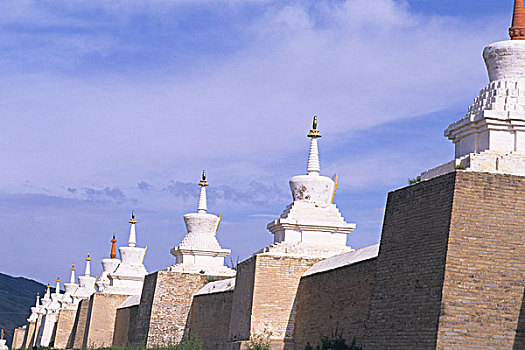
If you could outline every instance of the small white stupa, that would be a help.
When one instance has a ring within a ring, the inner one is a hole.
[[[95,287],[96,277],[92,277],[90,274],[90,268],[91,260],[89,252],[86,259],[86,264],[85,271],[84,275],[78,277],[78,283],[79,285],[77,289],[73,292],[71,296],[74,303],[78,304],[82,299],[86,299],[90,297],[95,292]]]
[[[187,231],[187,234],[179,245],[171,249],[170,253],[175,256],[176,261],[175,265],[168,267],[167,270],[180,272],[197,273],[216,276],[235,276],[236,271],[224,266],[224,259],[232,251],[228,249],[222,249],[217,240],[216,236],[222,217],[207,213],[207,206],[206,187],[209,185],[206,179],[206,174],[203,170],[201,182],[199,182],[200,190],[200,195],[198,203],[197,213],[188,213],[183,216]]]
[[[0,334],[0,350],[9,350],[8,346],[6,344],[6,339],[4,339],[4,329],[1,329]]]
[[[332,178],[320,175],[320,167],[318,145],[317,139],[322,136],[317,128],[317,117],[313,118],[313,126],[308,135],[311,140],[307,168],[307,175],[300,175],[292,177],[289,182],[293,200],[285,209],[278,219],[269,223],[267,228],[274,236],[274,244],[260,251],[259,253],[267,253],[295,255],[306,257],[318,257],[323,258],[352,251],[351,247],[346,246],[347,235],[355,229],[355,224],[346,222],[333,202],[337,185],[337,175]]]
[[[110,258],[102,259],[101,263],[103,268],[102,274],[96,284],[99,292],[103,292],[110,284],[109,274],[115,271],[121,262],[120,259],[116,259],[116,243],[117,241],[115,237],[115,232],[111,241],[112,244],[110,254]]]
[[[38,318],[38,312],[37,312],[40,308],[41,307],[40,302],[40,297],[39,293],[37,293],[35,306],[33,307],[31,307],[31,313],[28,319],[27,318],[27,322],[31,323],[32,322],[36,322]]]
[[[509,30],[511,40],[500,41],[489,45],[484,49],[483,55],[486,65],[490,82],[480,93],[464,117],[448,126],[444,133],[455,145],[455,160],[421,173],[421,179],[426,180],[459,169],[474,171],[525,175],[525,8],[523,0],[515,0],[514,12],[512,26]]]
[[[79,284],[76,283],[75,272],[75,268],[74,263],[71,268],[70,280],[69,283],[64,283],[65,293],[62,298],[61,300],[61,304],[62,308],[75,308],[77,304],[75,304],[72,296],[76,291],[79,287]]]
[[[143,282],[146,275],[147,271],[143,263],[147,248],[142,248],[136,247],[136,230],[135,226],[137,222],[134,211],[132,213],[132,217],[129,222],[131,224],[129,238],[127,247],[119,247],[119,252],[121,261],[115,271],[108,274],[110,285],[104,288],[104,293],[130,295],[140,295],[142,290]]]

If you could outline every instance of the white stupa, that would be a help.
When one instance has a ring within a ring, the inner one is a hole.
[[[60,278],[58,277],[56,281],[55,293],[50,294],[51,301],[48,304],[46,300],[45,314],[42,320],[41,329],[37,343],[37,346],[45,347],[49,346],[52,339],[59,310],[62,308],[60,302],[63,296],[60,292]]]
[[[83,299],[89,298],[92,294],[96,292],[95,287],[96,277],[92,277],[90,274],[91,270],[90,268],[91,260],[89,252],[86,259],[86,264],[85,271],[84,275],[78,277],[78,282],[79,286],[71,295],[74,303],[77,304]]]
[[[115,245],[117,241],[115,237],[115,232],[111,241],[112,245],[110,254],[110,258],[102,259],[101,263],[103,268],[103,272],[96,284],[99,292],[103,292],[110,284],[109,274],[114,272],[117,268],[121,262],[120,259],[116,259],[116,247]]]
[[[79,284],[76,283],[75,272],[75,268],[74,263],[71,268],[70,280],[69,283],[64,283],[64,286],[65,292],[61,300],[61,307],[64,309],[75,309],[76,307],[76,302],[75,304],[72,296],[76,291],[79,287]]]
[[[128,222],[131,224],[129,238],[127,247],[119,247],[119,252],[121,261],[115,271],[108,274],[110,285],[104,288],[104,293],[130,295],[140,295],[142,290],[143,282],[146,275],[147,271],[143,263],[147,248],[142,248],[136,247],[136,230],[135,226],[137,222],[134,211],[133,210],[131,220]]]
[[[184,222],[188,233],[179,245],[171,249],[170,253],[175,256],[176,264],[167,268],[168,271],[173,271],[193,273],[200,273],[208,275],[221,276],[235,276],[236,271],[224,266],[224,258],[230,254],[231,250],[222,248],[217,240],[216,236],[222,217],[207,213],[207,204],[206,187],[209,185],[206,179],[206,174],[203,170],[201,182],[199,182],[200,190],[200,195],[197,209],[197,213],[189,213],[184,215]]]
[[[501,41],[488,45],[484,50],[483,55],[487,68],[490,82],[480,93],[463,118],[449,125],[444,134],[455,144],[455,159],[452,161],[425,172],[421,175],[422,181],[452,171],[457,168],[473,171],[504,173],[519,175],[525,175],[525,10],[524,0],[516,0],[512,26],[509,31],[512,40]]]
[[[38,314],[37,312],[40,308],[41,307],[40,302],[40,296],[37,292],[35,307],[31,307],[31,313],[28,319],[27,318],[27,322],[31,323],[32,322],[36,322],[38,318]]]
[[[347,235],[355,229],[355,224],[346,222],[333,202],[337,185],[337,175],[332,178],[320,175],[320,165],[317,139],[322,136],[317,128],[317,117],[314,117],[313,126],[308,135],[311,140],[307,168],[307,175],[300,175],[292,177],[289,182],[293,198],[293,202],[285,208],[279,219],[270,222],[267,227],[274,236],[274,244],[258,252],[271,253],[324,258],[354,250],[346,245]]]
[[[6,344],[6,339],[4,339],[4,331],[5,330],[1,329],[0,334],[0,350],[9,350],[8,346]]]

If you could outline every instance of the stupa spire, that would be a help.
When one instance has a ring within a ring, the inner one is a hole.
[[[76,279],[75,278],[75,266],[73,263],[72,265],[70,279],[70,283],[73,284],[74,284]]]
[[[132,214],[132,216],[129,222],[131,224],[129,237],[128,242],[128,246],[131,247],[135,247],[136,245],[136,232],[135,225],[137,222],[136,218],[135,220],[135,214],[133,209]]]
[[[44,298],[46,299],[50,299],[50,294],[51,296],[50,289],[50,284],[48,281],[46,292]]]
[[[1,329],[0,338],[2,341],[4,338],[4,329]]]
[[[90,276],[90,264],[91,260],[89,252],[86,259],[85,259],[86,261],[85,276]]]
[[[515,0],[514,7],[512,26],[509,30],[509,34],[512,40],[525,40],[525,7],[524,0]]]
[[[112,244],[110,256],[111,259],[115,259],[116,257],[116,247],[115,245],[117,241],[115,237],[115,233],[113,233],[113,237],[111,241]]]
[[[36,300],[36,302],[35,307],[39,307],[40,305],[40,297],[39,293],[37,293]]]
[[[202,175],[201,181],[199,182],[199,186],[201,186],[200,197],[199,196],[198,209],[198,213],[206,213],[207,211],[207,206],[206,187],[209,186],[209,185],[206,179],[206,175],[205,170],[203,170]]]
[[[317,138],[323,137],[322,136],[317,128],[317,116],[314,116],[313,119],[312,128],[307,136],[312,139],[311,140],[308,160],[307,171],[309,175],[319,175],[320,169],[319,153],[318,149]]]
[[[55,294],[60,294],[60,277],[58,276],[56,280],[56,283]]]

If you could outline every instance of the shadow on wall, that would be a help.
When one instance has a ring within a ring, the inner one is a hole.
[[[525,349],[525,290],[523,295],[519,318],[515,336],[513,350],[520,350]]]

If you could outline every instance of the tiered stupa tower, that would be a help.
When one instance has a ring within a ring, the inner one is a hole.
[[[202,177],[199,186],[201,187],[197,210],[197,213],[189,213],[184,215],[184,220],[187,230],[187,234],[179,245],[171,249],[170,253],[175,256],[176,261],[175,265],[168,267],[168,271],[195,273],[218,276],[235,276],[235,271],[225,266],[224,265],[224,258],[230,254],[231,250],[221,248],[217,240],[216,236],[222,217],[207,213],[207,203],[206,188],[209,184],[206,179],[206,174],[203,169]]]
[[[114,233],[111,241],[111,245],[110,258],[101,259],[103,260],[101,262],[103,269],[102,275],[96,284],[99,292],[104,292],[105,288],[106,288],[110,285],[109,274],[115,271],[121,262],[120,259],[116,259],[116,245],[117,241]]]
[[[147,248],[142,248],[136,247],[137,240],[136,235],[136,227],[137,221],[133,210],[132,215],[129,221],[130,225],[130,231],[128,241],[128,246],[119,247],[120,262],[115,270],[107,275],[110,281],[110,285],[104,288],[104,293],[130,295],[140,295],[142,289],[144,277],[147,275],[147,271],[143,263]],[[112,268],[115,261],[111,260],[107,268]]]
[[[503,173],[518,175],[525,175],[525,42],[525,9],[523,0],[515,0],[512,26],[509,30],[510,40],[501,41],[488,45],[482,53],[488,70],[489,82],[469,108],[467,114],[461,119],[449,125],[444,134],[455,144],[455,160],[423,173],[421,178],[424,180],[459,169],[484,172]]]
[[[324,258],[353,250],[346,245],[347,235],[355,229],[355,224],[346,222],[333,202],[337,185],[337,175],[333,179],[320,175],[320,166],[318,146],[318,138],[322,137],[317,124],[317,117],[314,117],[312,128],[307,136],[311,139],[307,167],[307,174],[294,176],[290,179],[289,183],[292,194],[293,202],[285,208],[279,219],[268,224],[267,228],[274,236],[274,245],[262,250],[265,252],[279,254],[286,254],[313,257],[320,257]]]
[[[91,276],[91,267],[90,269],[91,262],[91,258],[89,252],[85,260],[86,262],[84,275],[78,277],[79,287],[71,294],[73,301],[77,304],[83,299],[89,298],[92,294],[96,292],[95,287],[96,277]]]
[[[48,347],[52,340],[56,322],[59,311],[61,308],[61,304],[60,302],[63,296],[60,292],[60,278],[58,277],[56,281],[55,293],[51,293],[51,302],[47,303],[45,307],[45,315],[42,321],[41,331],[39,335],[39,339],[36,346]]]
[[[74,263],[71,268],[70,279],[69,283],[64,283],[65,294],[63,296],[61,300],[62,308],[68,308],[72,307],[76,309],[76,307],[72,296],[80,286],[76,282],[75,272],[75,268]]]
[[[4,329],[1,329],[0,334],[0,350],[9,350],[8,346],[6,344],[6,340],[4,338]]]

